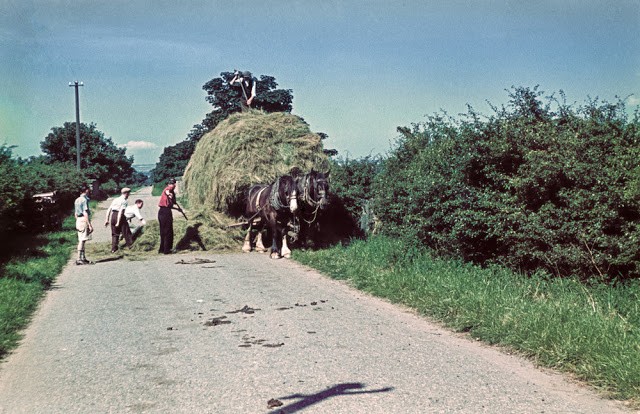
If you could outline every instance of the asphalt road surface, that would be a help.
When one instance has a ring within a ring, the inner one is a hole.
[[[560,375],[539,370],[526,361],[445,330],[405,310],[362,293],[289,260],[272,260],[261,254],[206,254],[163,255],[147,261],[111,261],[89,266],[67,266],[42,303],[19,348],[0,365],[0,413],[467,413],[628,413],[621,404],[604,399]],[[98,215],[96,225],[105,220]]]

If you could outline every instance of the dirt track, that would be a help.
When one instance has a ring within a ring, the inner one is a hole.
[[[402,309],[363,294],[288,260],[270,260],[264,254],[163,255],[147,261],[112,261],[89,266],[68,265],[44,301],[18,350],[0,366],[0,413],[297,413],[429,413],[433,412],[488,413],[623,413],[620,404],[598,398],[590,391],[557,375],[540,371],[526,361],[450,333]],[[153,219],[152,207],[147,203],[145,215]],[[97,216],[95,224],[101,226],[105,216]]]

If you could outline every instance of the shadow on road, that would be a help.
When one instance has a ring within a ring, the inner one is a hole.
[[[107,262],[120,260],[124,258],[123,257],[122,255],[118,255],[120,256],[111,257],[100,259],[94,261],[95,264]]]
[[[394,389],[393,387],[387,387],[379,389],[369,390],[364,390],[365,384],[361,383],[341,383],[320,392],[313,394],[294,394],[277,399],[280,400],[299,400],[286,405],[277,407],[267,413],[270,414],[288,414],[297,412],[315,404],[334,397],[375,393],[388,392]]]
[[[176,248],[178,250],[188,250],[192,242],[197,243],[201,250],[206,251],[206,247],[203,242],[200,235],[199,228],[203,223],[198,223],[187,227],[186,232],[183,238],[177,243]]]

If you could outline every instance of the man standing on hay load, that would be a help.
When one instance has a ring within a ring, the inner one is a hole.
[[[176,180],[172,178],[168,181],[168,185],[162,192],[159,203],[158,219],[160,230],[160,241],[159,254],[168,254],[172,253],[174,232],[173,234],[173,215],[172,211],[176,198],[175,192]]]
[[[253,101],[256,96],[256,87],[257,79],[252,76],[251,72],[247,71],[241,72],[235,70],[233,79],[230,81],[230,85],[234,85],[239,84],[242,90],[242,94],[241,105],[243,111],[250,108]]]

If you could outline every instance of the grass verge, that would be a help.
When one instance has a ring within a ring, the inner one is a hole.
[[[337,279],[345,279],[357,288],[370,293],[410,307],[441,322],[459,332],[467,332],[473,337],[491,344],[499,344],[533,359],[537,364],[570,373],[613,398],[627,400],[632,406],[639,407],[640,401],[640,283],[630,283],[625,286],[585,285],[575,280],[551,278],[541,275],[526,277],[505,269],[496,267],[487,269],[463,263],[432,258],[428,253],[409,249],[401,241],[376,236],[368,241],[356,241],[346,247],[341,246],[319,251],[293,252],[297,261],[315,268]]]
[[[43,234],[18,236],[11,242],[11,246],[5,251],[6,255],[0,258],[0,358],[4,357],[10,350],[16,347],[20,339],[20,330],[26,327],[44,292],[52,283],[67,263],[77,241],[74,218],[70,216],[64,223],[61,231]]]
[[[152,190],[152,196],[159,196],[163,193],[162,192],[166,186],[166,183],[162,182],[164,183],[153,183]]]

